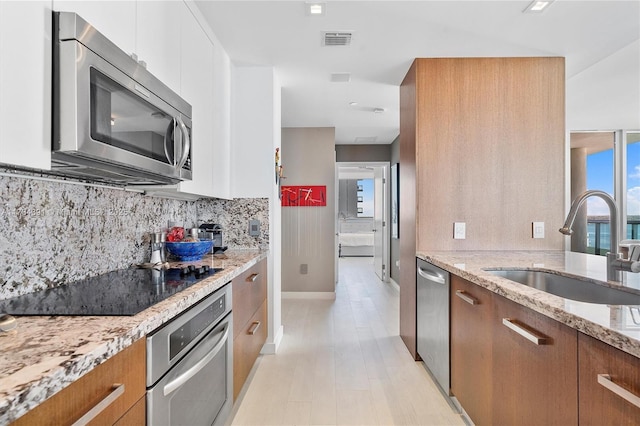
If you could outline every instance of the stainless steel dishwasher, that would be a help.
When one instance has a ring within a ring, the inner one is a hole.
[[[425,261],[417,258],[417,350],[425,365],[445,395],[449,395],[450,383],[449,314],[449,296],[450,278],[448,272]]]

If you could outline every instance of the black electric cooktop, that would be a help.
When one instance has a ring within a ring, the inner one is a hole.
[[[16,315],[46,316],[57,315],[78,316],[83,315],[132,316],[222,270],[206,266],[198,268],[192,266],[188,268],[163,270],[145,269],[130,269],[118,270],[45,290],[0,301],[0,313]]]

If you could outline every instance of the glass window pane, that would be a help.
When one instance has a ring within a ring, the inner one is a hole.
[[[640,132],[627,132],[627,160],[625,176],[627,180],[627,232],[626,239],[640,239],[639,231],[640,225]]]

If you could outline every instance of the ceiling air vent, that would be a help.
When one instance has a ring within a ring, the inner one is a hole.
[[[330,77],[330,81],[334,83],[346,83],[350,82],[351,74],[348,72],[337,72],[335,73],[331,73]]]
[[[352,32],[336,31],[326,31],[322,33],[323,35],[323,46],[350,46],[352,37]]]
[[[356,137],[354,141],[355,144],[372,144],[376,142],[377,138],[376,136],[369,136],[365,137]]]

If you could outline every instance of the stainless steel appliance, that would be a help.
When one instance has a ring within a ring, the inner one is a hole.
[[[233,401],[233,370],[232,366],[233,352],[233,335],[231,285],[227,284],[147,337],[147,425],[220,425],[225,423],[230,413]]]
[[[219,224],[201,224],[199,228],[198,237],[201,240],[213,240],[213,244],[210,253],[212,254],[220,252],[224,252],[227,248],[226,246],[223,246],[223,238],[222,229]]]
[[[449,395],[450,388],[449,309],[449,299],[450,277],[448,272],[420,259],[417,259],[417,350],[425,365],[445,395]]]
[[[75,13],[54,12],[53,74],[53,115],[52,170],[57,173],[85,179],[121,185],[172,184],[192,179],[191,152],[192,108],[189,104],[156,78],[137,61],[126,54]]]

